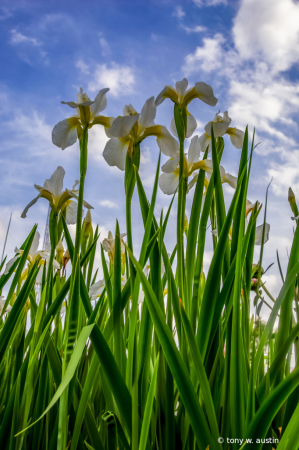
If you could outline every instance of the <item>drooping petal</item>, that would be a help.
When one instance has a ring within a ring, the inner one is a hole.
[[[43,186],[43,189],[49,192],[57,199],[60,195],[62,191],[63,187],[63,180],[65,175],[65,171],[62,166],[58,166],[57,168],[50,178],[51,179],[46,179]]]
[[[17,255],[10,259],[6,264],[6,265],[5,269],[4,274],[6,274],[10,271],[9,270],[13,264],[20,256],[20,254],[17,254]]]
[[[174,158],[170,158],[161,168],[161,170],[165,173],[173,173],[179,166],[179,164],[180,158],[178,157]]]
[[[159,178],[159,186],[163,193],[169,195],[173,195],[176,191],[178,187],[179,183],[179,172],[178,170],[175,172],[170,174],[168,173],[163,173]]]
[[[160,105],[165,99],[166,98],[170,98],[173,102],[177,103],[178,101],[178,94],[176,90],[171,86],[170,85],[166,85],[156,98],[155,102],[156,106]]]
[[[110,241],[109,243],[109,239],[104,239],[102,242],[102,244],[103,250],[109,253],[112,251],[112,247]]]
[[[255,207],[256,205],[257,207],[258,209],[260,205],[261,204],[257,201],[253,204],[250,200],[246,199],[246,209],[245,216],[247,216]]]
[[[104,88],[100,90],[95,98],[94,103],[91,105],[90,110],[91,114],[91,118],[93,118],[101,112],[107,107],[107,102],[106,93],[111,89],[107,88]]]
[[[80,123],[78,117],[75,116],[64,120],[55,125],[52,131],[52,143],[63,150],[68,147],[74,144],[77,140],[77,128]]]
[[[188,162],[189,166],[199,161],[201,148],[201,144],[200,141],[199,136],[194,136],[191,140],[191,141],[188,152]]]
[[[70,201],[67,206],[66,209],[66,222],[68,225],[72,224],[76,224],[77,218],[77,212],[78,206],[77,202],[73,201]]]
[[[237,186],[238,177],[236,177],[227,173],[224,176],[224,181],[228,183],[234,190],[235,188],[236,190]]]
[[[199,141],[201,148],[201,150],[204,154],[208,146],[208,153],[211,153],[212,149],[211,137],[206,133],[203,134],[203,135],[199,137]]]
[[[186,92],[188,85],[188,80],[185,78],[182,79],[184,80],[176,82],[176,90],[178,94],[178,99],[180,103],[181,103]]]
[[[231,142],[234,146],[235,147],[242,150],[244,138],[244,132],[236,128],[228,128],[225,133],[230,135]]]
[[[39,245],[40,237],[40,233],[37,231],[36,231],[33,239],[29,253],[32,253],[30,254],[34,255],[38,252],[37,251]]]
[[[66,190],[70,197],[74,198],[78,200],[79,200],[79,199],[78,195],[73,192],[73,191],[66,189]],[[94,209],[93,206],[92,206],[83,199],[83,206],[89,209]]]
[[[193,177],[189,183],[188,182],[187,189],[187,193],[189,192],[197,181],[198,177],[198,174],[193,173],[193,175],[192,173]]]
[[[175,123],[175,121],[174,117],[172,117],[170,125],[170,129],[173,135],[178,138],[178,135]]]
[[[27,213],[30,207],[34,205],[41,196],[41,194],[40,194],[32,200],[25,208],[21,215],[21,218],[25,218],[27,217]]]
[[[125,170],[125,166],[127,151],[130,143],[130,139],[120,139],[113,136],[106,144],[103,152],[103,156],[107,163],[111,166],[116,166],[121,170]]]
[[[154,99],[154,95],[148,99],[146,101],[142,109],[138,120],[139,130],[139,134],[141,135],[143,131],[146,127],[150,126],[151,124],[154,120],[156,116],[156,107]]]
[[[62,104],[65,104],[69,106],[74,109],[77,108],[78,105],[76,105],[78,104],[72,101],[69,102],[61,101]]]
[[[163,154],[170,157],[176,157],[178,152],[179,152],[179,146],[177,141],[173,138],[165,126],[160,126],[160,128],[161,132],[159,136],[157,136],[157,142],[160,149]],[[156,127],[152,127],[150,128],[154,128]]]
[[[191,137],[197,126],[197,122],[193,115],[187,110],[187,123],[186,138],[187,138]]]
[[[103,279],[101,280],[100,280],[91,286],[89,290],[89,295],[91,298],[91,300],[95,300],[96,298],[100,296],[104,289],[105,285],[105,280]]]
[[[262,245],[262,244],[263,225],[263,224],[257,227],[256,226],[255,239],[255,245]],[[264,244],[269,240],[269,236],[270,226],[268,223],[265,223],[265,231],[264,240]]]
[[[128,135],[129,135],[130,131],[138,119],[139,118],[139,114],[135,114],[135,115],[124,116],[120,116],[115,119],[109,129],[109,134],[114,137],[124,137]]]
[[[211,86],[203,82],[199,82],[195,83],[195,88],[198,95],[198,98],[207,104],[211,106],[215,106],[218,101],[218,100],[214,95],[213,90]]]

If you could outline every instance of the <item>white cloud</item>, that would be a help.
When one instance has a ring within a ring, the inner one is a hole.
[[[282,150],[280,154],[280,160],[270,160],[269,165],[268,173],[269,177],[273,177],[272,187],[275,194],[280,195],[287,197],[288,188],[291,186],[297,197],[299,193],[299,149],[294,150],[290,150],[292,151]]]
[[[100,205],[106,207],[116,209],[118,209],[118,205],[114,202],[110,200],[103,200],[99,202]]]
[[[195,52],[188,55],[185,59],[185,63],[182,69],[187,76],[192,73],[202,70],[206,72],[210,72],[219,68],[222,67],[222,54],[223,52],[222,45],[225,41],[224,37],[219,32],[212,38],[203,38],[203,46],[196,48]]]
[[[2,7],[1,10],[0,16],[0,20],[5,20],[12,16],[13,16],[13,14],[8,8]]]
[[[78,60],[76,63],[76,67],[79,68],[82,74],[87,74],[91,73],[89,71],[89,66],[86,64],[85,64],[83,60]]]
[[[102,49],[102,54],[103,56],[107,56],[111,54],[111,52],[110,47],[108,43],[104,37],[100,37],[99,41]]]
[[[181,19],[185,16],[185,13],[182,7],[178,5],[177,7],[176,5],[175,11],[174,9],[173,15],[178,18]]]
[[[122,65],[112,62],[110,68],[105,64],[97,65],[93,76],[93,80],[89,82],[88,89],[93,92],[94,92],[104,87],[108,87],[111,89],[109,93],[113,96],[124,95],[134,92],[135,76],[134,70],[131,66]]]
[[[10,43],[15,44],[27,43],[31,44],[35,46],[39,46],[43,44],[37,40],[38,39],[28,37],[14,29],[12,30],[11,31],[11,36]]]
[[[182,24],[182,27],[188,34],[193,33],[199,33],[204,32],[208,29],[206,27],[198,25],[198,26],[191,27],[183,26]]]
[[[272,137],[272,147],[274,137],[284,144],[295,145],[295,141],[291,138],[291,132],[294,126],[294,122],[291,116],[297,112],[299,107],[299,84],[289,81],[281,74],[275,73],[269,65],[262,60],[250,61],[244,61],[242,57],[234,47],[226,48],[227,42],[221,34],[217,33],[213,38],[203,38],[203,44],[185,58],[185,63],[182,69],[185,75],[201,71],[210,72],[221,70],[221,78],[217,78],[225,87],[228,97],[226,108],[234,121],[234,126],[245,128],[247,124],[251,127],[256,127],[259,134],[263,132]]]
[[[196,6],[201,7],[206,7],[215,6],[221,4],[227,4],[227,0],[193,0],[196,5]]]
[[[18,50],[18,54],[21,59],[30,65],[37,61],[37,62],[41,62],[44,64],[48,64],[47,52],[42,49],[43,44],[44,43],[34,37],[29,37],[20,32],[15,29],[11,30],[11,37],[9,43],[15,46]]]
[[[261,58],[266,62],[270,64],[275,71],[281,71],[286,70],[299,60],[299,4],[291,0],[242,0],[238,13],[234,21],[233,34],[236,47],[241,57],[247,59]]]

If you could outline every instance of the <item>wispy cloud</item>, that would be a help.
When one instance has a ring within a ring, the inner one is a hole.
[[[106,39],[104,38],[103,33],[99,33],[100,36],[99,41],[102,51],[102,55],[105,56],[109,56],[111,54],[111,50],[109,45]]]
[[[0,11],[0,20],[5,20],[13,16],[13,14],[11,10],[5,7],[2,7]]]
[[[223,62],[222,59],[223,59],[222,52],[223,52],[222,45],[225,41],[224,37],[219,32],[212,38],[203,38],[203,45],[196,48],[195,52],[188,55],[185,59],[185,63],[183,67],[183,70],[186,75],[188,75],[194,72],[201,71],[210,72],[215,70],[221,68]]]
[[[14,29],[12,30],[11,31],[11,36],[10,43],[13,44],[17,44],[26,43],[31,44],[35,46],[41,46],[43,42],[39,42],[36,38],[26,36],[20,32],[15,29]]]
[[[299,4],[291,0],[242,0],[239,10],[234,21],[233,32],[235,45],[240,55],[244,59],[253,59],[257,58],[262,59],[269,64],[274,71],[279,72],[289,69],[293,64],[298,62],[299,56]]]
[[[221,4],[226,4],[229,2],[226,0],[193,0],[193,2],[197,5],[195,6],[202,7],[206,7],[215,6]]]
[[[77,61],[75,65],[78,69],[79,68],[82,74],[88,74],[90,73],[89,68],[89,66],[88,65],[84,63],[84,61],[80,59],[80,60]]]
[[[182,19],[185,15],[185,13],[182,7],[178,5],[179,6],[176,6],[174,10],[173,15],[174,16],[180,19]]]
[[[106,87],[106,86],[110,87],[110,94],[113,96],[126,95],[134,92],[134,88],[136,81],[135,73],[134,68],[126,65],[122,65],[112,62],[110,67],[106,64],[97,64],[92,79],[89,83],[88,88],[92,93],[99,89],[99,86]]]
[[[204,26],[198,25],[199,26],[190,27],[182,25],[181,26],[188,34],[193,33],[199,33],[204,32],[208,29]]]
[[[44,64],[48,64],[47,52],[43,50],[42,45],[43,47],[43,42],[35,37],[26,36],[26,35],[16,29],[11,29],[11,36],[9,42],[10,44],[15,46],[17,49],[19,57],[27,63],[31,65],[36,61],[41,62]]]
[[[101,200],[99,203],[101,206],[116,209],[114,208],[118,209],[118,205],[114,202],[110,200],[106,199],[108,200]]]

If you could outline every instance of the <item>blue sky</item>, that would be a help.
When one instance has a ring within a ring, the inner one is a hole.
[[[79,175],[79,149],[77,144],[62,151],[51,143],[51,130],[56,123],[71,115],[71,110],[59,102],[74,100],[81,85],[93,100],[99,89],[109,86],[108,105],[103,114],[110,116],[121,115],[124,104],[131,103],[139,112],[148,97],[157,95],[166,84],[172,84],[186,76],[191,85],[200,80],[211,85],[219,102],[214,108],[199,101],[192,102],[190,109],[199,124],[194,134],[202,135],[205,125],[219,109],[229,113],[233,126],[243,129],[249,124],[250,135],[256,127],[256,142],[260,142],[255,152],[248,198],[253,202],[258,200],[264,203],[266,188],[273,176],[269,196],[267,220],[271,226],[270,239],[265,248],[265,265],[276,262],[265,278],[269,288],[276,292],[280,285],[276,261],[277,248],[285,269],[291,244],[293,223],[286,195],[290,185],[299,199],[299,171],[298,124],[299,94],[298,71],[299,43],[299,3],[291,0],[251,0],[229,1],[222,0],[150,1],[49,1],[2,1],[0,9],[0,49],[1,57],[0,94],[1,101],[0,112],[1,142],[0,247],[3,243],[10,212],[13,216],[7,250],[12,257],[14,247],[20,245],[35,222],[39,223],[39,231],[43,236],[48,206],[46,200],[40,200],[29,212],[26,219],[19,218],[22,210],[35,195],[33,183],[42,184],[60,164],[66,169],[65,186],[70,188]],[[102,239],[115,227],[115,218],[119,219],[121,231],[125,231],[123,173],[116,168],[110,168],[103,159],[102,154],[107,138],[101,127],[94,127],[90,132],[89,161],[85,199],[94,206],[93,219],[100,226]],[[150,195],[159,149],[154,139],[150,137],[142,145],[141,177]],[[236,176],[240,153],[226,138],[226,144],[222,163],[227,171]],[[166,100],[157,110],[156,122],[169,127],[174,105]],[[137,250],[142,230],[138,204],[136,198],[133,207]],[[157,202],[157,213],[168,206],[171,199],[160,191]],[[171,230],[175,225],[175,206],[169,229],[168,245],[170,250],[173,243]],[[232,194],[231,187],[224,186],[228,202]],[[190,212],[192,192],[187,201],[187,212]],[[206,262],[212,257],[208,247]]]

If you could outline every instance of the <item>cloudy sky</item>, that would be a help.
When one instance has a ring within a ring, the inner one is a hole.
[[[59,102],[74,100],[81,85],[93,100],[99,89],[109,87],[106,116],[120,115],[125,104],[131,103],[139,112],[147,98],[157,95],[164,86],[187,77],[191,86],[199,80],[211,85],[219,102],[214,108],[194,100],[189,108],[199,124],[194,134],[202,135],[205,125],[219,109],[229,113],[233,125],[244,130],[248,123],[251,136],[255,126],[257,147],[254,156],[248,198],[253,202],[257,200],[264,202],[267,185],[273,177],[269,193],[267,220],[271,226],[269,242],[265,246],[264,266],[276,262],[265,277],[268,287],[277,293],[280,285],[276,259],[277,248],[285,271],[292,240],[293,224],[286,194],[290,185],[299,199],[299,168],[298,127],[299,94],[298,71],[299,43],[299,3],[291,0],[243,0],[237,1],[215,0],[150,0],[146,2],[134,0],[89,1],[73,0],[42,2],[30,0],[0,1],[0,50],[1,54],[0,97],[1,144],[0,149],[1,184],[0,199],[0,244],[1,252],[10,213],[12,213],[12,224],[7,246],[7,253],[12,257],[14,247],[21,244],[36,221],[43,237],[48,205],[43,199],[30,209],[26,219],[19,218],[22,210],[36,194],[32,184],[42,184],[60,164],[66,169],[65,187],[71,187],[79,175],[79,149],[77,144],[62,151],[51,143],[51,130],[56,123],[71,115],[72,110]],[[94,206],[93,219],[100,226],[102,239],[115,227],[115,218],[119,219],[121,232],[125,231],[125,210],[122,172],[107,165],[102,156],[107,137],[99,125],[90,132],[89,161],[85,199]],[[142,146],[141,176],[150,196],[159,149],[154,138],[148,138]],[[222,163],[227,171],[236,176],[240,153],[227,139]],[[169,127],[174,105],[166,100],[158,109],[155,122]],[[133,206],[136,250],[139,246],[142,229],[137,197]],[[170,198],[159,191],[157,203],[157,214],[170,203]],[[167,241],[170,251],[174,240],[175,212],[174,206]],[[211,243],[209,238],[205,262],[211,258]],[[231,187],[224,186],[228,201],[232,194]],[[190,214],[191,196],[190,192],[186,209]]]

